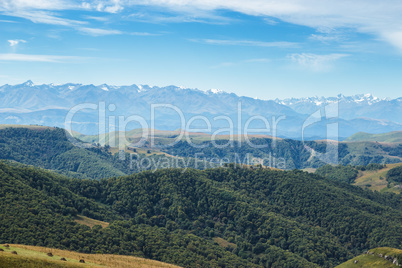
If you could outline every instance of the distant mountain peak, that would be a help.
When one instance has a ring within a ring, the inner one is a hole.
[[[213,89],[210,89],[204,92],[207,94],[226,94],[228,93],[220,89],[211,88]]]
[[[21,84],[21,85],[29,87],[34,87],[35,85],[31,80],[27,80],[25,83]]]
[[[87,84],[66,83],[61,85],[53,84],[46,84],[36,85],[29,80],[22,84],[0,86],[0,123],[7,124],[44,124],[52,126],[63,126],[67,109],[84,102],[97,103],[101,101],[118,106],[120,115],[129,116],[136,114],[148,119],[152,104],[159,103],[169,103],[179,108],[185,116],[202,115],[212,118],[217,114],[233,116],[241,101],[243,117],[259,115],[269,118],[286,116],[286,120],[282,120],[280,129],[277,134],[284,137],[299,137],[301,126],[305,119],[329,103],[339,103],[340,133],[342,137],[349,136],[355,132],[362,131],[375,133],[402,130],[402,98],[396,99],[380,99],[368,93],[350,96],[341,94],[331,97],[316,96],[303,98],[294,98],[270,100],[240,96],[218,89],[203,90],[192,88],[173,86],[159,86],[137,85],[115,86],[104,83],[99,85]],[[76,114],[77,127],[81,132],[92,133],[99,130],[97,123],[97,114],[89,108],[90,111],[83,110]],[[168,111],[160,110],[155,124],[161,128],[172,129],[179,127],[179,121]],[[316,126],[311,126],[311,135],[317,135],[320,124]],[[217,129],[223,126],[223,122],[218,122],[213,126]],[[16,112],[23,109],[24,113]]]
[[[276,99],[276,102],[284,105],[307,104],[313,104],[319,106],[335,102],[346,103],[355,103],[357,104],[362,103],[370,105],[372,104],[387,99],[382,99],[374,96],[370,93],[366,93],[364,94],[359,94],[348,96],[342,95],[344,94],[339,94],[335,97],[322,97],[324,96],[318,97],[319,96],[309,97],[296,98]]]

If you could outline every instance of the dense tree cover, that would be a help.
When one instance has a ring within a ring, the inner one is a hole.
[[[389,182],[402,183],[402,166],[398,166],[398,167],[393,168],[387,172],[386,177],[387,181]]]
[[[402,248],[402,199],[400,195],[374,193],[343,183],[300,171],[275,171],[264,169],[249,169],[233,166],[202,171],[198,170],[166,169],[101,180],[73,179],[41,170],[0,163],[0,243],[19,243],[62,248],[85,252],[125,254],[151,258],[188,267],[306,267],[332,267],[367,249],[382,246]],[[76,224],[72,219],[78,214],[110,222],[109,227],[103,229],[99,226],[92,228]],[[213,237],[220,237],[236,246],[224,248],[212,241]]]
[[[180,142],[164,150],[171,155],[179,157],[173,158],[162,155],[124,154],[124,160],[120,159],[119,154],[111,154],[107,148],[98,146],[90,148],[81,148],[73,145],[67,138],[64,130],[58,128],[37,130],[25,128],[8,128],[0,130],[0,159],[14,160],[26,164],[53,170],[70,177],[95,179],[126,175],[141,171],[172,167],[179,168],[189,167],[199,169],[204,169],[218,166],[225,162],[252,164],[261,163],[268,166],[291,170],[295,168],[320,167],[326,164],[316,157],[312,157],[309,147],[319,153],[324,153],[328,150],[337,150],[339,158],[333,159],[329,158],[324,161],[331,163],[338,160],[341,165],[366,165],[372,163],[389,163],[398,161],[397,157],[392,159],[383,155],[370,152],[361,154],[356,152],[356,148],[352,149],[347,143],[340,143],[333,147],[331,143],[310,141],[303,142],[295,140],[283,139],[274,140],[266,138],[251,138],[251,145],[244,141],[240,142],[234,141],[230,144],[228,140],[206,141],[195,147],[186,142]],[[375,148],[384,153],[387,149],[392,150],[397,147],[374,144]],[[253,158],[258,162],[252,162]]]
[[[106,253],[132,255],[160,260],[166,262],[174,263],[188,267],[198,266],[203,267],[254,267],[255,265],[225,250],[209,240],[203,239],[183,230],[171,231],[165,228],[143,224],[134,224],[130,219],[125,219],[108,207],[77,195],[61,185],[70,180],[59,176],[31,168],[16,168],[0,163],[0,243],[14,243],[27,244],[73,250],[88,253]],[[98,225],[91,229],[83,225],[79,225],[74,222],[74,217],[78,212],[94,218],[111,222],[108,228],[103,229]],[[87,186],[86,192],[91,193],[91,186]]]
[[[365,166],[366,165],[361,165],[354,167],[358,170],[364,171],[369,170],[373,171],[374,170],[380,170],[386,167],[386,165],[382,164],[375,163],[371,163],[367,165]]]
[[[315,173],[321,176],[328,178],[328,179],[341,181],[347,183],[353,183],[357,177],[358,173],[358,171],[355,167],[349,166],[344,166],[340,165],[336,166],[328,165],[326,165],[319,168],[315,171]],[[360,170],[364,168],[362,166]],[[372,165],[371,163],[369,166]]]
[[[67,138],[65,131],[59,128],[52,129],[34,130],[26,128],[7,128],[0,130],[0,159],[12,160],[26,164],[53,170],[61,174],[71,177],[97,179],[126,175],[144,170],[152,170],[165,167],[195,167],[195,163],[194,159],[176,159],[165,157],[161,155],[154,155],[146,157],[141,154],[132,155],[125,153],[123,161],[118,154],[113,155],[104,147],[81,148],[73,145]],[[203,169],[205,166],[199,165],[198,168]]]
[[[348,143],[341,143],[335,144],[323,142],[309,141],[302,142],[302,141],[287,139],[281,139],[275,140],[267,138],[252,138],[250,143],[244,142],[223,140],[211,141],[205,141],[195,146],[185,141],[178,142],[173,146],[165,149],[169,154],[187,157],[194,157],[210,159],[217,158],[229,160],[226,162],[241,163],[246,163],[248,158],[250,159],[254,158],[262,160],[265,165],[282,169],[301,169],[310,167],[315,168],[321,167],[327,163],[339,163],[343,165],[367,165],[371,163],[390,163],[401,162],[396,158],[391,158],[384,153],[386,146],[382,146],[375,144],[373,146],[377,153],[367,150],[362,151],[355,148],[351,148]],[[336,154],[329,154],[323,155],[320,159],[311,155],[311,150],[323,154],[330,151],[337,150]]]
[[[382,149],[387,152],[389,153],[389,155],[393,156],[402,157],[402,144],[398,144],[394,146],[383,146]]]
[[[59,128],[53,129],[35,130],[24,128],[9,128],[0,130],[0,159],[4,159],[13,160],[21,163],[58,171],[67,175],[73,175],[84,178],[98,178],[125,175],[126,173],[112,166],[110,162],[99,158],[95,153],[85,149],[76,147],[68,141],[64,130]]]

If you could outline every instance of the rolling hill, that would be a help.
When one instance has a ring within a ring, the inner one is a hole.
[[[0,128],[0,158],[52,170],[70,177],[89,178],[96,179],[127,175],[144,170],[154,170],[160,168],[195,168],[202,169],[215,167],[228,162],[235,162],[249,165],[258,164],[281,169],[289,169],[317,168],[326,164],[338,162],[344,165],[366,165],[372,163],[397,163],[402,161],[402,143],[354,142],[310,141],[303,142],[297,140],[283,139],[274,139],[268,136],[254,135],[250,137],[251,144],[242,139],[229,142],[227,135],[216,136],[213,141],[210,135],[199,133],[188,133],[191,143],[184,140],[174,143],[177,138],[177,131],[155,131],[155,146],[151,146],[149,139],[140,147],[133,147],[131,143],[124,147],[124,152],[119,152],[119,148],[115,147],[97,145],[97,137],[81,135],[76,133],[76,137],[89,143],[68,138],[64,130],[59,128],[51,128],[36,126],[5,126]],[[134,142],[140,137],[140,130],[136,129],[127,133],[129,142]],[[337,155],[333,153],[326,158],[319,158],[316,154],[325,153],[331,150],[337,150]]]
[[[378,134],[373,134],[361,132],[355,134],[344,140],[346,141],[352,142],[361,141],[384,142],[389,143],[402,143],[402,131],[395,131],[386,133]]]
[[[3,268],[12,268],[16,267],[23,268],[50,267],[100,267],[143,268],[178,268],[178,266],[147,259],[130,256],[126,256],[107,254],[88,254],[58,249],[24,245],[18,244],[8,244],[4,245],[0,245],[0,266]],[[80,263],[80,259],[84,261],[84,263]],[[18,254],[13,254],[12,252],[16,252]]]
[[[337,268],[348,268],[352,267],[371,268],[391,268],[398,267],[402,262],[402,250],[398,249],[390,248],[377,248],[369,250],[363,254],[352,259],[336,267]]]
[[[378,170],[374,170],[360,171],[354,183],[354,185],[362,187],[366,187],[369,189],[373,190],[382,191],[382,192],[387,191],[396,193],[400,193],[401,189],[393,187],[389,188],[387,187],[388,183],[386,179],[386,175],[389,170],[398,166],[402,166],[402,163],[398,163],[396,164],[387,164],[385,168],[383,169]]]
[[[194,166],[194,160],[176,161],[173,157],[159,151],[144,149],[137,149],[134,155],[133,149],[127,150],[123,153],[123,159],[118,153],[118,148],[101,147],[88,143],[84,143],[68,138],[64,130],[59,128],[52,128],[36,126],[6,126],[2,128],[0,124],[0,159],[8,160],[24,164],[48,169],[70,177],[96,179],[126,175],[143,170],[153,170],[160,167],[164,160],[168,159],[175,167]],[[147,162],[143,165],[139,165],[144,157]]]
[[[167,169],[140,173],[122,177],[98,180],[72,179],[37,168],[16,166],[0,163],[0,243],[23,244],[71,250],[85,253],[120,254],[152,259],[185,267],[194,267],[197,263],[202,267],[332,267],[346,261],[368,249],[382,246],[402,248],[402,195],[376,193],[301,171],[279,171],[264,169],[240,168],[233,166],[202,171],[198,170]]]

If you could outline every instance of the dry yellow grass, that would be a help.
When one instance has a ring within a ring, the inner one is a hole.
[[[41,260],[48,260],[63,264],[70,264],[79,267],[109,267],[113,268],[117,267],[122,268],[176,268],[180,267],[177,266],[153,260],[129,256],[106,254],[86,254],[70,251],[34,246],[14,244],[9,244],[11,248],[7,249],[2,246],[0,247],[6,250],[0,253],[10,255],[12,250],[17,251],[19,257],[31,258]],[[85,264],[78,263],[80,259],[85,259]],[[60,261],[61,257],[67,258],[67,262]],[[52,253],[53,257],[47,256],[47,253]]]
[[[230,248],[235,248],[237,247],[236,244],[229,242],[226,240],[220,237],[214,237],[213,240],[215,242],[220,246],[225,248],[232,247]]]
[[[101,225],[103,229],[104,228],[108,227],[109,223],[89,218],[81,215],[77,215],[75,219],[75,223],[76,222],[79,224],[85,225],[91,227],[91,228],[96,225]]]
[[[389,170],[395,167],[400,166],[402,165],[402,163],[397,163],[395,164],[388,164],[387,163],[386,168],[380,170],[359,172],[358,178],[355,181],[354,185],[362,187],[367,187],[365,186],[372,185],[368,187],[368,188],[374,191],[375,190],[379,191],[383,190],[389,190],[385,187],[387,187],[386,175]],[[389,191],[396,192],[394,193],[398,193],[401,191],[399,191],[395,188],[390,188]],[[384,179],[380,179],[381,176]]]
[[[398,267],[389,260],[386,260],[382,257],[377,255],[381,253],[384,257],[386,255],[395,257],[398,255],[402,255],[402,250],[398,249],[385,247],[370,249],[369,251],[374,253],[374,255],[368,254],[363,254],[345,262],[335,268],[338,268],[376,268],[392,268]],[[354,262],[357,261],[357,263]]]
[[[309,173],[314,173],[316,170],[316,168],[306,168],[304,169],[301,170],[308,172]]]

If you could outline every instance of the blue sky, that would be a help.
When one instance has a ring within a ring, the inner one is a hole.
[[[242,95],[264,99],[314,96],[333,96],[341,93],[347,95],[362,93],[372,93],[378,97],[401,97],[402,74],[402,2],[396,0],[374,1],[370,0],[340,1],[289,0],[275,1],[259,0],[239,1],[210,0],[198,1],[176,0],[114,0],[110,1],[40,0],[1,0],[0,5],[0,84],[18,84],[30,79],[37,84],[54,83],[112,84],[117,85],[144,84],[161,86],[176,85],[205,90],[215,88]]]

